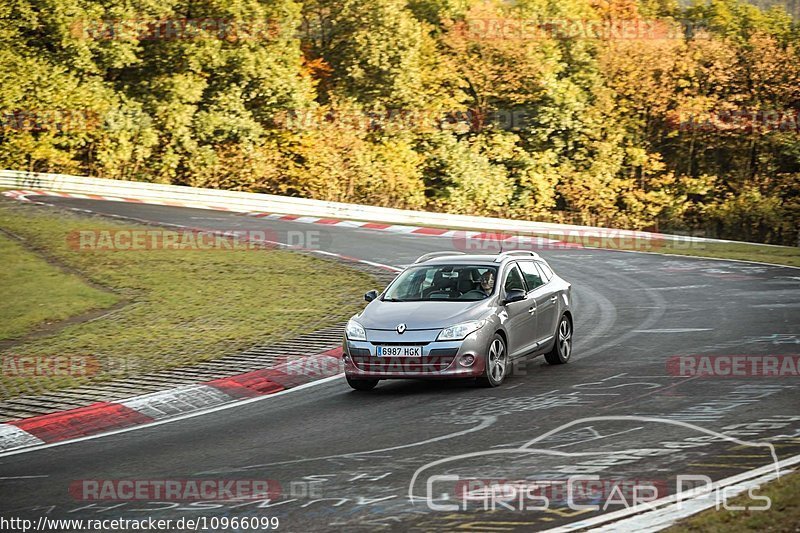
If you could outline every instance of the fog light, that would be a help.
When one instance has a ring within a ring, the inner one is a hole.
[[[460,363],[462,366],[469,367],[473,365],[475,361],[475,357],[470,354],[469,354],[462,356],[460,359]]]

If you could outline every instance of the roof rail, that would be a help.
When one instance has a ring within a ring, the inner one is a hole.
[[[500,252],[494,262],[501,262],[505,257],[510,256],[521,256],[530,257],[534,259],[541,259],[541,257],[535,252],[527,250],[512,250]]]
[[[439,252],[433,252],[425,254],[419,257],[414,263],[415,264],[424,262],[431,259],[439,257],[443,257],[457,255],[466,255],[462,252],[456,251],[450,251],[446,252],[443,251]]]

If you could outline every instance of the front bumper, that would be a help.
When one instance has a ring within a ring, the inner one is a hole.
[[[485,368],[485,350],[489,342],[483,339],[483,331],[480,330],[459,341],[413,341],[406,344],[422,346],[422,357],[377,357],[376,346],[387,342],[363,341],[352,341],[344,337],[343,342],[343,359],[345,372],[348,377],[363,379],[444,378],[469,378],[483,375]],[[470,365],[465,365],[465,356],[472,356],[474,362]]]

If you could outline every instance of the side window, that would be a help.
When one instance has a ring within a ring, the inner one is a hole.
[[[537,262],[536,264],[542,272],[545,280],[549,281],[553,278],[554,274],[553,272],[547,264],[541,262]]]
[[[545,283],[540,273],[533,261],[523,261],[518,264],[522,270],[522,271],[529,290],[532,290],[541,286]]]
[[[506,278],[504,286],[505,291],[507,292],[514,289],[525,290],[524,282],[517,266],[516,265],[511,267],[511,268],[506,275]]]

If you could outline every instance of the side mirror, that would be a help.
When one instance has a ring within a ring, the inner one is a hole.
[[[376,290],[372,290],[365,293],[364,297],[365,301],[370,302],[378,298],[378,293]]]
[[[503,301],[504,305],[515,302],[520,301],[525,299],[525,292],[520,289],[512,289],[507,292],[505,299]]]

